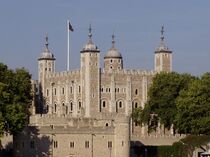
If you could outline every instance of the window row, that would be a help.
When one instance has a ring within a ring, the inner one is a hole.
[[[121,101],[116,102],[116,106],[120,108],[123,108],[123,101],[119,100]],[[106,100],[102,100],[101,105],[104,109],[105,108],[107,107],[107,103]]]
[[[60,93],[61,94],[63,95],[66,94],[66,89],[63,87],[62,86]],[[57,95],[57,88],[53,88],[53,90],[51,94],[52,95]],[[69,89],[70,94],[73,94],[74,91],[72,85]],[[49,96],[50,95],[50,91],[48,88],[46,91],[46,96]],[[77,92],[80,93],[81,93],[81,86],[78,86],[78,88]]]
[[[51,143],[53,147],[54,148],[58,148],[59,146],[59,145],[58,141],[55,140],[54,139],[52,143]],[[90,148],[91,146],[90,145],[90,141],[85,141],[84,144],[84,148]],[[70,141],[69,144],[69,148],[75,148],[76,146],[74,141]],[[35,141],[31,140],[33,141],[30,141],[30,148],[33,149],[35,148]],[[107,148],[112,148],[113,146],[112,145],[112,141],[108,141],[107,146]],[[22,142],[22,147],[24,147],[24,142]],[[123,144],[122,145],[123,147]]]
[[[125,93],[126,92],[126,88],[115,88],[115,93]],[[111,89],[109,88],[102,88],[99,90],[103,93],[110,93],[111,91]]]
[[[69,112],[73,112],[74,109],[75,111],[74,107],[75,107],[72,101],[71,101],[69,105],[65,105],[65,103],[62,104],[61,109],[63,113],[68,114]],[[53,108],[53,111],[55,114],[58,110],[58,105],[55,103],[52,108]],[[80,111],[82,108],[82,103],[80,100],[78,103],[78,106],[75,106],[78,108],[76,109]],[[49,111],[49,105],[47,105],[46,110]]]

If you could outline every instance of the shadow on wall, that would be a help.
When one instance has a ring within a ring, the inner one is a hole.
[[[157,157],[157,147],[155,146],[147,146],[143,145],[140,141],[131,141],[130,146],[131,146],[130,153],[131,151],[131,155],[129,156],[134,157]]]
[[[11,142],[9,143],[5,146],[5,148],[0,150],[0,157],[12,157],[12,153],[13,149],[12,150],[13,146],[13,143]]]
[[[13,153],[14,157],[18,156],[25,157],[47,157],[52,155],[52,147],[53,142],[51,136],[52,135],[46,136],[40,136],[39,131],[40,130],[36,128],[38,127],[32,126],[27,126],[22,133],[14,137],[14,149]]]

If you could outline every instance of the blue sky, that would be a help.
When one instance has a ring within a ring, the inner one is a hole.
[[[80,65],[80,51],[86,42],[87,38],[89,24],[92,24],[94,43],[98,46],[101,51],[101,66],[103,61],[103,57],[107,51],[111,46],[111,35],[115,31],[116,39],[116,46],[123,56],[124,64],[124,68],[143,69],[153,69],[154,61],[154,49],[158,46],[160,39],[160,29],[163,24],[165,28],[165,38],[167,45],[173,52],[173,70],[179,72],[187,72],[196,75],[200,75],[205,72],[210,72],[210,1],[206,0],[199,1],[197,0],[178,0],[174,1],[164,0],[106,0],[102,1],[96,0],[39,0],[2,0],[0,3],[0,61],[6,64],[13,69],[20,67],[24,67],[28,69],[35,79],[37,79],[37,59],[43,50],[45,34],[48,33],[49,39],[50,49],[54,54],[56,58],[56,71],[62,71],[66,70],[66,61],[67,41],[66,22],[69,18],[75,31],[71,35],[71,42],[70,67],[73,69],[79,69]]]

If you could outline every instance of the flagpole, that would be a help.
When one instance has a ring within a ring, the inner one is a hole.
[[[69,20],[67,20],[67,71],[69,71],[69,64],[70,64],[69,62],[70,52],[69,42],[70,38],[69,40],[70,36],[69,38],[70,34],[69,25]]]

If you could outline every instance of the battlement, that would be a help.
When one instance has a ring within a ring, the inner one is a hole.
[[[66,71],[51,73],[46,75],[46,78],[53,78],[66,77],[74,75],[80,75],[80,70],[75,70],[71,71]]]
[[[99,126],[101,127],[80,126],[74,127],[66,125],[67,126],[40,126],[38,127],[39,133],[46,134],[69,134],[67,133],[76,134],[90,134],[94,133],[98,134],[96,133],[109,134],[114,134],[114,128],[113,126],[105,127]]]
[[[55,114],[38,114],[30,116],[30,126],[35,126],[48,127],[50,126],[54,128],[55,127],[62,127],[81,128],[103,128],[112,127],[116,126],[116,123],[128,123],[129,121],[129,117],[127,117],[123,114],[111,114],[107,115],[103,114],[97,116],[93,118],[79,117],[72,117],[72,115],[59,116]]]
[[[156,73],[156,71],[152,70],[140,70],[136,69],[138,70],[134,69],[124,69],[117,71],[105,71],[103,68],[102,73],[109,73],[122,74],[137,75],[147,75],[145,76],[150,75],[155,75]]]

